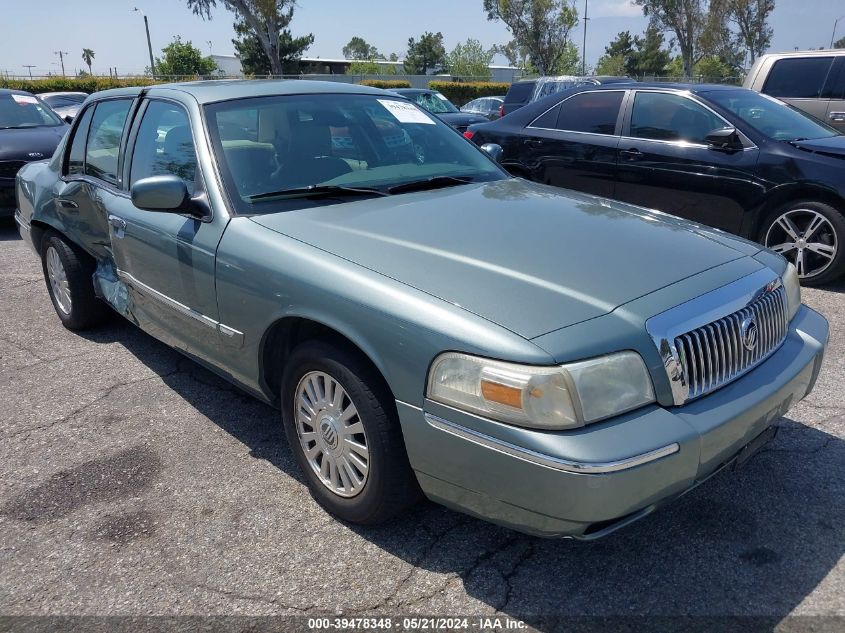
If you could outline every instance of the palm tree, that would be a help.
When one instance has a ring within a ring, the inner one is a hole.
[[[92,70],[91,68],[92,64],[95,54],[93,50],[89,48],[83,48],[82,54],[82,58],[88,67],[89,69],[89,74],[92,74]]]

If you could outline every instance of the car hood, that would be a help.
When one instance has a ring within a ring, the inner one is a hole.
[[[0,160],[24,160],[28,161],[45,159],[51,157],[67,129],[67,125],[60,126],[11,129],[0,129]]]
[[[444,113],[435,115],[442,120],[453,127],[464,127],[475,123],[488,122],[487,118],[480,115],[460,112],[456,112],[454,113]]]
[[[343,258],[459,306],[529,339],[609,312],[620,305],[708,269],[759,251],[756,247],[665,214],[517,179],[462,185],[439,190],[405,194],[252,217],[256,223]]]
[[[802,141],[794,141],[790,143],[796,147],[805,151],[826,155],[837,158],[845,158],[845,135],[832,136],[832,137]]]

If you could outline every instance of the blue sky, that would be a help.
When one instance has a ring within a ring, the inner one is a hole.
[[[25,74],[24,64],[34,64],[33,74],[59,73],[57,50],[68,51],[65,63],[68,73],[84,67],[80,56],[83,46],[95,50],[94,71],[106,74],[109,67],[116,67],[121,74],[143,71],[148,62],[142,17],[131,9],[137,6],[149,17],[154,54],[178,34],[206,52],[232,54],[232,15],[218,7],[210,21],[204,21],[192,14],[181,0],[47,0],[38,4],[16,0],[0,0],[4,34],[0,38],[0,73]],[[360,35],[383,52],[404,54],[408,37],[417,36],[426,30],[442,32],[448,49],[469,37],[477,38],[486,46],[507,42],[509,38],[504,25],[487,21],[480,0],[299,0],[292,27],[295,34],[314,33],[316,41],[307,54],[326,58],[341,57],[342,46],[354,35]],[[845,0],[777,0],[775,11],[770,21],[775,30],[771,51],[828,46],[835,18],[845,15]],[[586,61],[594,63],[609,40],[620,30],[642,31],[646,23],[639,9],[626,0],[589,0],[589,18]],[[582,21],[572,37],[581,47]],[[838,26],[839,35],[845,35],[844,18]],[[583,0],[576,0],[579,12],[583,11]]]

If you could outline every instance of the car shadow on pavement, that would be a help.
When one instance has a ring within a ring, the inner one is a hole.
[[[371,612],[456,615],[454,604],[467,605],[465,594],[478,605],[472,612],[497,612],[520,619],[541,630],[580,630],[619,629],[620,618],[655,629],[654,622],[637,621],[641,616],[669,616],[667,627],[698,631],[697,623],[711,630],[770,630],[801,604],[810,612],[829,612],[822,603],[804,605],[845,553],[845,440],[784,417],[777,438],[737,471],[726,471],[635,524],[596,542],[536,539],[424,502],[400,519],[379,527],[348,526],[358,535],[410,564],[410,569],[387,598],[378,604],[361,605],[359,614]],[[265,460],[298,481],[303,481],[289,450],[276,412],[118,318],[113,324],[82,336],[95,343],[120,343],[207,418],[251,449],[251,456]],[[706,619],[726,616],[754,616],[734,623]],[[693,616],[690,620],[676,621],[677,616]]]
[[[17,227],[13,218],[4,218],[0,218],[0,242],[7,241],[21,240]]]

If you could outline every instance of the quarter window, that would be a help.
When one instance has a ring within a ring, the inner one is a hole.
[[[532,128],[555,129],[559,113],[561,109],[561,104],[558,105],[545,112],[528,125]]]
[[[763,88],[762,92],[771,96],[783,98],[819,98],[823,88],[833,60],[833,57],[808,57],[804,58],[788,58],[779,60],[774,63]]]
[[[688,98],[676,94],[645,92],[637,92],[632,112],[630,136],[636,138],[671,141],[686,141],[694,143],[706,144],[706,137],[712,130],[727,126],[725,121],[703,106]]]
[[[152,176],[170,174],[178,176],[185,181],[189,193],[193,194],[196,175],[197,161],[188,115],[183,108],[173,103],[161,101],[150,101],[144,113],[133,152],[130,173],[130,186],[140,179]]]
[[[130,99],[121,99],[99,102],[96,107],[91,123],[87,142],[85,168],[86,174],[103,180],[112,184],[117,184],[118,161],[120,144],[123,130],[131,103]]]
[[[88,107],[82,115],[75,129],[69,151],[67,165],[67,175],[80,175],[84,173],[86,142],[91,121],[94,110],[94,107]]]
[[[556,127],[561,130],[611,135],[614,135],[620,107],[624,96],[624,91],[598,91],[581,93],[563,101]]]

